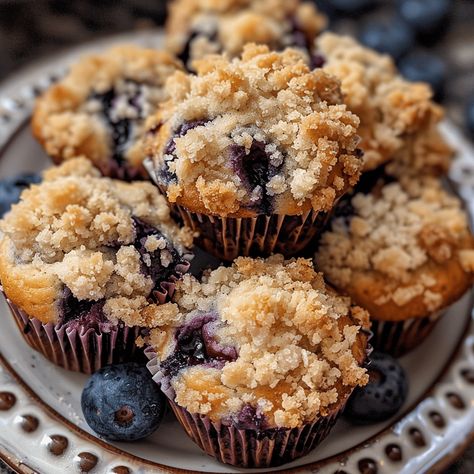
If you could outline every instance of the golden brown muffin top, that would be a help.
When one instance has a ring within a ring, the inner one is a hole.
[[[139,167],[143,158],[140,142],[144,119],[156,111],[157,105],[167,98],[164,87],[167,78],[181,67],[180,63],[166,52],[128,45],[114,47],[101,54],[85,56],[72,66],[67,75],[43,94],[36,103],[32,122],[34,134],[53,158],[58,161],[83,155],[90,159],[103,170],[107,169],[114,156],[124,160],[134,166]],[[118,133],[127,134],[122,137],[116,137]],[[128,121],[128,126],[124,126],[124,121]]]
[[[66,287],[78,301],[104,301],[104,312],[109,320],[121,320],[130,326],[143,325],[152,318],[157,306],[146,300],[158,283],[145,268],[160,264],[164,268],[175,265],[175,256],[179,261],[192,242],[190,229],[178,227],[172,220],[165,200],[150,182],[127,183],[100,177],[99,172],[85,158],[77,158],[45,172],[43,182],[24,191],[20,200],[0,222],[2,234],[0,249],[0,278],[7,296],[31,316],[46,322],[56,322],[61,318],[60,303]],[[48,297],[43,298],[35,290],[42,290]],[[42,281],[35,285],[35,279]]]
[[[264,418],[270,427],[295,427],[329,414],[337,406],[341,405],[355,386],[367,384],[368,377],[361,365],[364,360],[367,340],[368,314],[359,307],[351,307],[349,298],[342,298],[327,288],[321,275],[315,272],[310,260],[301,259],[285,261],[280,254],[266,259],[237,258],[231,267],[221,267],[211,272],[206,272],[200,282],[189,275],[177,286],[176,304],[168,303],[169,310],[163,320],[163,326],[151,331],[150,341],[176,395],[175,402],[192,413],[207,415],[215,420],[236,417],[243,407],[250,405]],[[190,327],[197,328],[199,320],[205,323],[203,331],[207,359],[202,364],[173,367],[172,363],[181,347],[184,332]],[[218,350],[226,354],[227,361],[219,360]]]
[[[433,102],[431,89],[427,84],[408,82],[400,76],[391,58],[362,46],[352,38],[331,33],[325,33],[317,39],[318,48],[325,58],[323,70],[340,78],[342,91],[348,108],[360,118],[361,147],[364,151],[365,170],[372,169],[394,158],[406,164],[405,169],[440,172],[446,172],[449,166],[452,150],[443,140],[438,129],[438,125],[443,116],[442,108]]]
[[[423,317],[448,305],[462,295],[471,284],[474,267],[474,242],[469,228],[466,214],[462,209],[460,200],[443,190],[441,182],[433,178],[413,180],[405,178],[403,183],[398,182],[387,184],[382,188],[369,194],[358,193],[353,197],[347,215],[334,219],[330,230],[323,234],[315,260],[316,265],[334,285],[370,311],[372,317],[379,319],[404,319],[410,317]]]
[[[175,74],[168,82],[167,89],[171,98],[148,123],[149,133],[148,153],[154,160],[158,181],[167,188],[168,200],[187,206],[194,211],[223,216],[244,213],[300,214],[310,209],[329,210],[337,198],[357,182],[362,163],[357,148],[358,141],[357,128],[360,120],[343,105],[338,80],[320,70],[310,71],[301,53],[290,49],[281,53],[270,52],[266,46],[246,45],[241,59],[228,60],[221,56],[211,56],[197,63],[197,75]]]
[[[167,47],[191,66],[194,60],[201,59],[208,54],[225,52],[232,57],[240,55],[245,44],[250,43],[266,44],[271,48],[276,50],[291,46],[300,46],[304,49],[311,48],[315,38],[326,25],[326,18],[317,11],[313,3],[296,0],[176,0],[170,3],[170,10],[167,22]]]

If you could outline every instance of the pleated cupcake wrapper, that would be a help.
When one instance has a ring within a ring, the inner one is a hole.
[[[31,318],[5,296],[16,323],[27,343],[33,348],[55,364],[68,370],[90,374],[107,365],[138,360],[143,356],[143,351],[137,348],[135,342],[142,330],[139,326],[131,327],[121,324],[104,323],[102,328],[83,327],[73,328],[65,324],[43,323],[35,318]],[[161,305],[172,297],[175,290],[175,281],[189,270],[190,264],[187,260],[191,257],[187,254],[184,261],[176,266],[176,273],[170,281],[161,283],[160,290],[153,293],[156,299]]]
[[[145,354],[149,360],[147,366],[152,375],[155,382],[160,385],[162,391],[166,396],[173,411],[188,435],[198,446],[208,454],[223,463],[246,468],[255,467],[260,468],[273,467],[290,462],[307,454],[326,438],[335,424],[345,405],[343,404],[331,414],[298,428],[258,430],[254,429],[239,429],[235,426],[213,421],[206,415],[194,414],[175,403],[175,393],[169,382],[169,378],[164,376],[160,370],[160,364],[152,347],[145,348]]]
[[[307,454],[326,438],[335,424],[342,408],[329,416],[323,417],[312,423],[308,423],[299,428],[258,430],[250,429],[239,429],[232,425],[228,426],[220,422],[214,422],[206,415],[192,414],[169,399],[170,406],[189,437],[203,450],[209,455],[214,457],[220,462],[243,468],[265,468],[278,466],[292,461]]]
[[[423,342],[431,332],[446,310],[442,310],[423,318],[412,318],[402,321],[385,321],[372,319],[372,325],[371,329],[373,333],[371,343],[375,350],[388,353],[395,357],[399,357],[410,351]]]

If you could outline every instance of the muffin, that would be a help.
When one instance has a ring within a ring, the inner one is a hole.
[[[319,57],[314,54],[314,40],[326,25],[326,18],[317,11],[313,3],[295,0],[176,0],[170,3],[170,10],[166,28],[168,49],[178,56],[188,68],[192,69],[193,60],[202,59],[205,55],[225,52],[231,57],[239,56],[247,43],[267,44],[271,49],[281,50],[289,46],[301,48],[315,64],[319,64]]]
[[[148,122],[147,153],[152,159],[150,166],[151,174],[177,214],[187,225],[200,233],[198,242],[207,251],[222,259],[231,261],[238,256],[267,256],[272,253],[295,254],[309,244],[324,223],[337,200],[358,180],[362,163],[357,134],[359,119],[343,105],[338,80],[320,70],[310,71],[301,52],[290,49],[280,52],[270,52],[267,46],[246,45],[242,58],[230,61],[223,56],[212,56],[196,63],[197,75],[175,74],[168,83],[169,100]]]
[[[446,192],[439,181],[434,178],[414,180],[407,178],[399,182],[392,182],[375,188],[367,194],[359,193],[339,207],[328,231],[323,233],[315,260],[316,267],[324,273],[329,282],[370,313],[374,336],[371,342],[376,349],[397,356],[403,355],[423,341],[448,307],[462,296],[472,286],[474,266],[474,241],[469,228],[467,217],[458,198]]]
[[[398,168],[402,167],[404,172],[442,174],[447,172],[453,152],[440,133],[439,124],[443,116],[442,108],[433,102],[431,89],[428,84],[408,82],[400,76],[391,58],[364,47],[352,38],[331,33],[325,33],[317,39],[318,50],[324,63],[324,70],[340,79],[343,94],[348,108],[360,118],[359,134],[362,139],[360,146],[364,151],[364,171],[371,170],[390,161]]]
[[[181,67],[179,62],[167,53],[133,46],[121,46],[108,50],[102,54],[84,57],[72,67],[66,77],[46,91],[38,100],[33,113],[32,126],[34,135],[56,163],[82,155],[90,159],[103,174],[110,177],[129,180],[147,176],[142,167],[143,155],[141,143],[144,121],[166,97],[163,87],[168,77]]]
[[[30,345],[56,364],[71,370],[90,373],[107,364],[132,360],[136,355],[135,341],[142,327],[155,323],[160,304],[165,302],[173,293],[175,283],[189,267],[188,247],[193,243],[189,229],[181,229],[172,221],[165,200],[151,183],[143,182],[128,183],[100,177],[98,172],[86,158],[77,158],[45,172],[42,184],[32,186],[22,193],[21,200],[0,222],[0,279],[4,292],[21,333]]]
[[[314,271],[310,259],[285,260],[280,254],[266,259],[239,258],[229,267],[221,267],[204,275],[200,282],[187,274],[177,286],[174,303],[169,303],[165,324],[150,331],[147,353],[151,360],[148,366],[187,433],[206,453],[225,463],[241,467],[270,467],[289,462],[308,453],[328,434],[354,388],[368,383],[368,374],[363,366],[368,346],[368,313],[358,307],[351,307],[349,298],[340,297],[325,285],[322,276]]]

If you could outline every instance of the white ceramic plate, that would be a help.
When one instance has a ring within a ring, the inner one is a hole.
[[[0,456],[18,472],[53,474],[76,472],[116,473],[195,472],[239,472],[244,471],[220,464],[204,454],[190,441],[170,413],[156,434],[144,441],[132,444],[109,444],[96,438],[83,419],[80,407],[80,394],[87,377],[57,368],[27,346],[19,333],[2,299],[0,308]],[[453,307],[422,346],[400,360],[409,375],[410,391],[406,404],[394,420],[366,427],[355,427],[342,420],[337,425],[329,437],[310,455],[280,468],[282,472],[363,473],[412,473],[438,470],[458,454],[474,432],[474,324],[471,320],[471,297],[467,295]],[[141,44],[157,46],[161,44],[162,34],[150,32],[117,37],[85,46],[25,70],[0,87],[0,176],[12,175],[22,171],[37,171],[49,165],[49,160],[30,134],[28,122],[35,95],[51,83],[51,79],[62,74],[68,64],[82,53],[103,48],[111,43],[131,41]],[[470,146],[454,128],[447,123],[445,127],[447,138],[461,151],[452,171],[452,178],[472,213],[474,209],[474,153]]]

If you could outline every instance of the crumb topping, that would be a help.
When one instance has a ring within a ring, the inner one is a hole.
[[[194,60],[201,59],[206,55],[224,52],[233,57],[240,55],[246,43],[266,44],[275,50],[283,49],[288,46],[311,46],[315,38],[326,26],[326,18],[318,12],[313,3],[296,0],[234,0],[228,1],[190,0],[176,0],[170,4],[170,11],[167,23],[167,45],[170,50],[181,57],[191,67]]]
[[[217,368],[211,364],[184,367],[170,381],[176,395],[176,402],[193,413],[207,414],[212,418],[235,417],[244,405],[251,405],[274,426],[291,428],[328,414],[335,403],[344,401],[354,386],[367,384],[368,378],[365,369],[361,367],[366,340],[362,330],[368,328],[368,315],[364,310],[350,305],[350,300],[339,296],[327,288],[321,274],[315,273],[310,260],[301,259],[284,261],[282,256],[277,255],[266,259],[237,258],[230,268],[221,267],[204,275],[201,282],[188,275],[178,285],[176,303],[165,305],[174,308],[164,326],[151,331],[150,341],[162,362],[176,349],[176,340],[169,336],[185,323],[191,324],[197,316],[214,312],[219,316],[214,337],[223,347],[235,347],[239,356]]]
[[[438,272],[449,272],[447,265],[453,261],[459,263],[466,273],[472,272],[474,242],[469,229],[466,215],[459,200],[442,189],[441,182],[433,178],[413,180],[407,178],[402,182],[387,184],[380,190],[367,195],[360,193],[354,196],[351,202],[353,213],[347,217],[339,217],[334,219],[330,230],[323,234],[315,260],[317,267],[324,272],[330,282],[356,299],[362,289],[357,282],[364,286],[375,285],[379,291],[375,304],[380,306],[392,302],[400,308],[420,297],[427,311],[439,309],[445,303],[442,291],[447,289],[439,282]],[[465,275],[464,280],[470,282],[470,277]]]
[[[147,225],[157,234],[147,238],[142,252],[151,259],[153,252],[160,251],[165,237],[182,256],[192,244],[191,230],[178,227],[172,220],[165,200],[151,183],[140,182],[128,183],[100,177],[98,172],[86,158],[78,158],[45,172],[43,182],[24,191],[19,202],[0,222],[3,239],[14,249],[11,256],[2,255],[14,266],[20,266],[27,278],[28,272],[48,275],[52,280],[52,285],[68,288],[76,299],[96,301],[106,298],[105,313],[110,320],[121,320],[130,325],[138,325],[148,318],[142,315],[155,305],[146,300],[156,285],[149,273],[143,271],[144,260],[136,244],[137,238],[136,218]],[[42,314],[31,314],[40,319]],[[21,297],[28,300],[28,294]],[[5,275],[0,272],[2,281]]]
[[[147,151],[154,158],[158,175],[164,167],[168,176],[167,191],[169,200],[195,208],[201,207],[206,213],[227,215],[251,208],[265,196],[274,199],[274,213],[300,214],[309,209],[328,210],[339,196],[358,180],[361,162],[357,149],[358,140],[357,131],[359,120],[341,104],[342,99],[338,81],[320,70],[310,71],[301,53],[289,49],[282,53],[270,52],[266,46],[246,45],[241,59],[228,60],[221,56],[210,57],[197,63],[197,76],[176,73],[167,84],[171,99],[148,124],[150,131],[159,128],[158,133],[151,133]]]
[[[167,78],[180,68],[179,62],[166,52],[126,45],[112,48],[100,55],[86,56],[72,66],[68,74],[58,83],[52,86],[37,102],[33,117],[33,131],[46,150],[55,160],[60,161],[83,155],[90,159],[104,171],[113,157],[126,160],[130,165],[139,166],[144,157],[141,147],[141,137],[144,119],[154,112],[159,104],[167,98],[164,87]]]
[[[330,33],[325,33],[317,39],[318,47],[326,60],[323,70],[333,74],[341,80],[341,85],[347,107],[360,118],[359,134],[362,138],[361,147],[364,151],[365,169],[372,169],[393,158],[404,163],[415,171],[430,169],[439,172],[445,172],[449,166],[452,150],[442,138],[438,129],[438,125],[443,116],[442,109],[432,101],[432,92],[428,85],[421,83],[412,83],[405,80],[400,76],[391,58],[364,47],[351,38]]]

